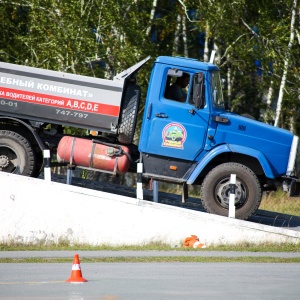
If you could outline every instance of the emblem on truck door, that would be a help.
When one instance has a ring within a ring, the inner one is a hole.
[[[168,123],[164,128],[162,132],[162,137],[163,141],[162,143],[162,147],[167,147],[171,148],[184,149],[184,143],[186,139],[187,135],[186,129],[185,128],[182,124],[176,123]]]

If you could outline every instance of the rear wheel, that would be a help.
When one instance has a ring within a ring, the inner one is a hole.
[[[30,144],[27,139],[15,132],[7,130],[0,130],[0,171],[10,173],[28,176],[32,176],[35,169],[35,156],[32,148]]]
[[[262,195],[262,189],[257,177],[252,170],[245,166],[237,163],[224,163],[211,170],[205,178],[202,184],[201,191],[201,200],[204,207],[207,212],[224,216],[228,216],[229,201],[230,195],[230,178],[231,174],[236,174],[235,205],[236,212],[235,214],[237,219],[248,219],[256,211],[260,204]]]
[[[139,86],[135,84],[129,83],[126,89],[125,96],[124,96],[121,115],[119,128],[118,141],[123,144],[131,144],[133,140],[135,129],[136,124],[140,98],[141,91]]]

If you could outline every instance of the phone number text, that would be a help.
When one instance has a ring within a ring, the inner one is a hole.
[[[87,118],[89,114],[77,112],[66,110],[64,110],[56,109],[56,114],[64,115],[72,117],[81,118],[86,119]]]
[[[18,106],[17,102],[7,101],[3,100],[0,100],[0,105],[5,106],[13,107],[17,107]]]

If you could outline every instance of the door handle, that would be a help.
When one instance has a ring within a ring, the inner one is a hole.
[[[155,116],[159,118],[168,118],[168,115],[164,113],[157,113]]]
[[[225,124],[229,123],[229,119],[225,117],[217,116],[216,116],[212,119],[215,121],[219,123],[225,123]]]
[[[147,118],[149,120],[151,116],[152,110],[152,103],[150,103],[148,107]]]

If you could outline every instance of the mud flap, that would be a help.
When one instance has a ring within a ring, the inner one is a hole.
[[[289,196],[292,197],[299,196],[300,194],[300,182],[299,180],[293,179],[291,182],[289,190]]]

